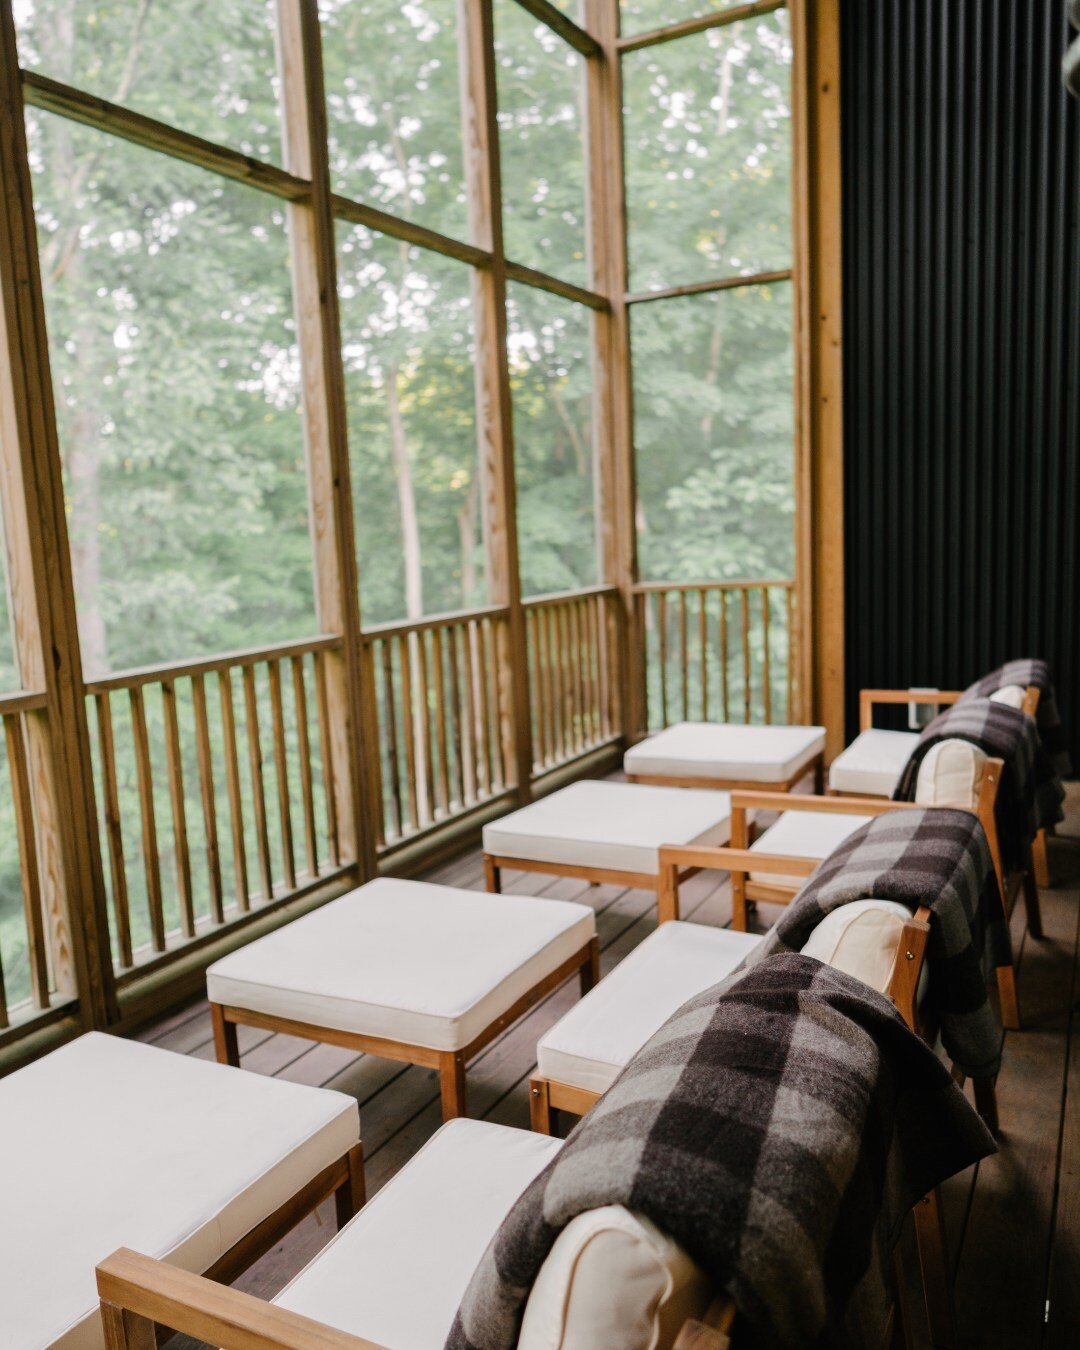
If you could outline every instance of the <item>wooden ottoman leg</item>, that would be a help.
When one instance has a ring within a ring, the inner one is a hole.
[[[1051,886],[1047,844],[1047,833],[1046,829],[1040,829],[1036,834],[1032,847],[1032,851],[1036,884],[1040,888]]]
[[[599,942],[597,937],[593,937],[590,941],[587,960],[580,969],[580,989],[583,996],[589,992],[600,979],[600,959]]]
[[[226,1019],[223,1006],[211,1002],[210,1007],[216,1058],[218,1062],[238,1067],[240,1063],[237,1028],[236,1024]]]
[[[931,1344],[939,1350],[952,1350],[956,1345],[956,1325],[949,1269],[947,1242],[939,1195],[935,1189],[914,1207],[914,1215]]]
[[[464,1055],[460,1052],[446,1052],[440,1056],[440,1085],[443,1122],[466,1115],[466,1087]]]
[[[552,1134],[552,1118],[553,1112],[551,1107],[548,1081],[541,1077],[533,1077],[530,1081],[530,1126],[533,1131],[547,1135]]]
[[[662,924],[679,919],[679,872],[678,865],[674,863],[661,862],[658,881],[658,923]]]
[[[156,1332],[154,1322],[102,1300],[100,1311],[107,1350],[157,1350]]]
[[[1002,1022],[1006,1030],[1019,1030],[1021,1026],[1014,965],[1010,964],[997,967],[996,971]]]
[[[348,1175],[335,1192],[335,1204],[337,1227],[342,1229],[362,1207],[365,1202],[366,1196],[362,1144],[358,1143],[349,1152],[346,1159]]]
[[[485,852],[483,856],[485,883],[487,891],[491,893],[501,893],[501,869],[497,866],[493,857]]]

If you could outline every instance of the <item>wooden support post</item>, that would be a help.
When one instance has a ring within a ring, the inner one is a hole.
[[[501,172],[496,106],[493,0],[458,0],[464,151],[471,242],[491,254],[490,266],[473,268],[472,281],[476,351],[476,399],[483,514],[490,601],[509,610],[506,622],[495,625],[501,736],[505,769],[522,804],[530,800],[533,757],[526,626],[521,600],[516,513],[516,487],[511,400],[507,357],[506,270],[501,209]]]
[[[449,1051],[441,1054],[439,1072],[443,1122],[467,1115],[466,1098],[466,1077],[464,1056],[462,1052]]]
[[[548,1081],[541,1077],[535,1077],[530,1080],[530,1127],[533,1132],[549,1135],[552,1133],[552,1117],[554,1113],[551,1107]]]
[[[842,337],[841,161],[840,104],[840,0],[790,0],[794,55],[793,84],[793,182],[795,234],[796,390],[796,576],[799,665],[796,720],[821,722],[827,730],[826,757],[830,761],[845,745]]]
[[[22,93],[11,0],[0,0],[0,483],[14,641],[22,686],[45,693],[45,707],[26,713],[28,767],[33,794],[42,891],[55,982],[62,993],[78,996],[84,1026],[102,1026],[117,1013],[108,932],[105,885],[99,844],[89,734],[46,331]]]
[[[318,621],[322,632],[343,635],[342,650],[324,653],[322,665],[332,754],[337,840],[343,862],[356,860],[362,880],[375,874],[376,813],[381,810],[375,689],[370,656],[362,647],[337,285],[334,222],[330,189],[320,32],[316,0],[279,0],[278,57],[281,75],[284,149],[288,171],[311,182],[310,195],[288,205],[295,311],[304,385],[303,402]]]
[[[630,743],[647,731],[645,643],[638,629],[641,613],[633,589],[637,579],[636,500],[629,307],[626,302],[628,278],[618,0],[584,0],[585,27],[598,40],[599,52],[588,59],[586,70],[587,184],[588,239],[592,289],[608,298],[609,311],[592,313],[594,351],[595,411],[593,420],[602,580],[620,588],[621,618],[615,636],[622,733]]]

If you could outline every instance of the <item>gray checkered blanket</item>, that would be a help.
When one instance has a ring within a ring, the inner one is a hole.
[[[1027,658],[1010,661],[975,682],[964,691],[961,701],[973,698],[986,698],[1007,685],[1034,686],[1040,690],[1040,701],[1035,715],[1040,738],[1054,772],[1060,777],[1068,777],[1073,770],[1048,664],[1041,659]]]
[[[862,1350],[885,1339],[891,1253],[906,1213],[934,1185],[994,1151],[994,1142],[940,1061],[908,1028],[889,1001],[856,980],[802,955],[779,955],[747,972],[733,986],[708,990],[685,1003],[646,1044],[515,1204],[496,1233],[471,1280],[446,1343],[448,1350],[507,1350],[516,1345],[523,1311],[535,1279],[559,1234],[577,1214],[615,1203],[646,1215],[685,1249],[740,1310],[740,1342],[773,1350],[802,1347]]]
[[[927,945],[928,986],[926,1011],[940,1026],[944,1047],[955,1063],[972,1077],[993,1077],[999,1069],[1003,1032],[986,988],[994,967],[1011,962],[1010,940],[986,837],[977,818],[969,812],[944,808],[901,810],[873,818],[843,841],[812,875],[772,929],[744,961],[747,969],[781,951],[800,951],[825,915],[852,901],[874,898],[896,901],[913,910],[925,904],[934,915]]]
[[[1064,789],[1041,743],[1035,722],[1019,709],[984,698],[971,697],[946,709],[924,728],[893,794],[896,800],[914,800],[919,770],[927,753],[936,743],[957,737],[981,748],[988,755],[1005,761],[995,814],[1004,866],[1008,872],[1027,867],[1030,844],[1038,829],[1052,826],[1063,818]]]

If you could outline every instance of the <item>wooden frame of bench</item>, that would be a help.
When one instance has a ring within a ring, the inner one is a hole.
[[[703,789],[728,790],[763,790],[788,793],[809,774],[813,774],[815,792],[821,792],[824,778],[824,748],[815,754],[794,774],[785,779],[767,780],[752,780],[699,775],[681,775],[625,773],[626,781],[635,784]]]
[[[419,1044],[375,1036],[213,1002],[210,1006],[216,1056],[219,1062],[240,1066],[237,1026],[244,1025],[343,1047],[397,1061],[438,1069],[443,1121],[466,1115],[466,1063],[498,1034],[577,972],[584,995],[599,978],[599,942],[595,936],[527,991],[460,1050],[443,1050]]]
[[[862,689],[859,696],[860,718],[860,732],[873,729],[874,707],[880,705],[901,705],[911,703],[935,706],[956,704],[963,695],[963,691],[940,691],[908,689]],[[1046,829],[1039,829],[1031,846],[1031,870],[1035,886],[1042,887],[1051,885]],[[1036,686],[1030,685],[1025,688],[1025,696],[1020,709],[1035,720],[1042,691]],[[846,795],[843,790],[828,788],[829,794]],[[1033,936],[1041,937],[1041,924],[1037,932],[1033,930]]]
[[[505,869],[586,880],[595,884],[611,884],[632,889],[651,890],[658,895],[658,906],[662,907],[660,874],[582,865],[546,862],[483,852],[483,862],[486,890],[492,893],[501,893],[501,871]],[[698,869],[689,867],[680,874],[680,881],[691,879]],[[677,912],[666,917],[678,917]],[[679,904],[676,891],[675,904]]]

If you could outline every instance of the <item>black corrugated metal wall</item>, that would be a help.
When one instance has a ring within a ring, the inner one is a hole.
[[[843,54],[846,648],[850,731],[859,687],[904,684],[962,686],[1001,661],[1020,655],[1045,655],[1055,672],[1076,763],[1080,764],[1080,262],[1080,106],[1063,92],[1060,64],[1069,39],[1065,0],[844,0]]]

